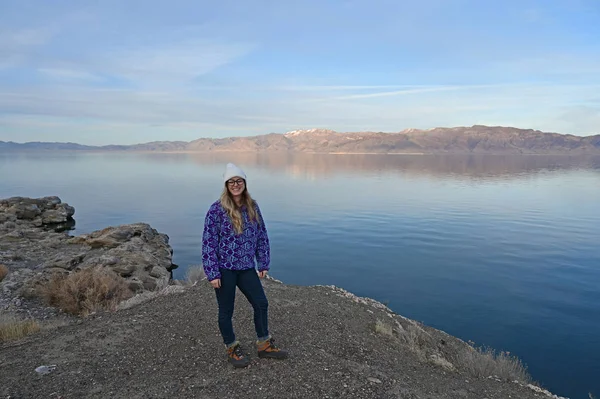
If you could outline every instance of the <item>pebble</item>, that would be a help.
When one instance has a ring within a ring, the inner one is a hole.
[[[45,375],[50,373],[55,370],[56,366],[57,365],[44,365],[37,367],[35,370],[38,374]]]
[[[368,377],[367,379],[371,382],[379,384],[383,383],[382,382],[382,381],[376,378],[372,377]]]

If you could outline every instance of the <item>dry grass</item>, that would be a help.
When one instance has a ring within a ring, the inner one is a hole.
[[[202,266],[200,265],[192,265],[194,266],[189,266],[186,273],[186,283],[191,286],[195,285],[199,282],[203,280],[205,278],[205,274]]]
[[[392,337],[393,335],[393,329],[391,325],[385,323],[378,319],[375,324],[374,329],[376,333]]]
[[[411,322],[402,329],[398,329],[398,337],[411,352],[415,353],[419,360],[437,365],[449,371],[461,370],[477,378],[484,378],[493,377],[507,381],[517,381],[527,384],[532,383],[532,379],[523,363],[516,356],[511,356],[509,352],[498,352],[490,348],[475,348],[471,343],[451,346],[443,354],[439,351],[438,340],[417,324]],[[380,331],[385,331],[385,327],[379,327]]]
[[[123,279],[110,269],[103,267],[94,267],[64,275],[54,275],[49,282],[40,288],[39,292],[49,305],[57,307],[68,313],[85,316],[100,310],[115,310],[120,302],[131,297],[132,293]]]
[[[507,352],[502,351],[498,352],[490,348],[471,348],[463,352],[458,358],[459,368],[464,370],[476,377],[485,377],[494,376],[500,379],[508,381],[513,381],[517,380],[524,383],[531,383],[532,380],[521,360]]]
[[[430,363],[449,371],[456,371],[456,367],[443,356],[432,342],[432,338],[426,331],[416,324],[408,324],[400,336],[410,351],[414,353],[420,361]]]
[[[439,354],[429,355],[429,362],[448,371],[456,371],[456,369],[454,365]]]
[[[178,285],[169,285],[161,290],[155,291],[147,291],[136,295],[122,302],[117,306],[116,310],[121,310],[130,308],[141,304],[157,297],[181,293],[185,291],[185,287]]]
[[[4,342],[8,341],[17,340],[40,330],[39,324],[33,320],[23,320],[12,317],[2,316],[4,317],[0,317],[0,342]]]
[[[2,264],[0,264],[0,282],[8,275],[9,271],[8,267]]]
[[[429,343],[429,338],[426,332],[417,326],[410,324],[405,328],[405,330],[401,337],[409,349],[409,350],[416,354],[418,358],[422,361],[427,361],[427,350]]]

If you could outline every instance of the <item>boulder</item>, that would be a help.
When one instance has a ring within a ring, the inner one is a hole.
[[[136,278],[143,283],[146,289],[153,290],[157,287],[161,288],[167,285],[171,277],[171,270],[176,267],[172,262],[172,249],[169,244],[168,236],[159,232],[146,223],[136,223],[111,227],[73,238],[69,242],[76,245],[88,246],[90,250],[85,259],[78,267],[84,268],[89,266],[102,265],[109,267],[118,274],[127,279]]]

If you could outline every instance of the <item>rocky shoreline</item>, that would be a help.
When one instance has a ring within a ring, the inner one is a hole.
[[[106,267],[115,272],[124,279],[133,294],[164,289],[172,279],[172,270],[177,267],[172,262],[172,251],[167,234],[160,233],[147,224],[139,223],[110,227],[87,234],[76,236],[69,235],[69,231],[74,225],[75,209],[55,196],[35,199],[16,197],[0,200],[0,265],[4,265],[9,272],[0,285],[0,308],[6,313],[13,313],[38,319],[46,319],[58,316],[56,309],[45,306],[36,298],[35,291],[37,287],[47,281],[55,274],[67,274],[92,267]]]
[[[263,281],[271,309],[271,331],[281,345],[290,351],[290,360],[279,362],[259,360],[253,350],[252,308],[240,298],[234,318],[236,331],[251,359],[250,368],[235,371],[226,361],[217,325],[214,293],[206,279],[198,276],[187,282],[172,281],[172,252],[167,236],[142,223],[107,228],[90,234],[72,237],[67,230],[74,214],[73,208],[56,197],[33,199],[19,197],[0,201],[0,262],[10,271],[0,283],[0,314],[48,321],[40,331],[15,341],[0,342],[0,397],[15,398],[157,398],[218,397],[241,398],[444,398],[560,398],[533,384],[516,358],[484,352],[457,338],[399,315],[375,300],[358,297],[340,288],[329,286],[302,287],[284,284],[272,278]],[[97,266],[112,270],[124,280],[134,296],[120,305],[116,311],[100,311],[83,318],[66,314],[44,304],[33,294],[51,275],[76,273]]]

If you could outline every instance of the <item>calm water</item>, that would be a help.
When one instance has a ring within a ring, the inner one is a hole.
[[[515,353],[527,364],[533,377],[555,393],[585,399],[590,391],[600,396],[600,158],[500,157],[468,157],[346,155],[152,154],[0,154],[0,197],[57,195],[76,208],[76,235],[111,225],[144,221],[170,236],[177,265],[176,278],[183,278],[187,266],[200,263],[200,245],[205,211],[221,192],[221,173],[227,160],[236,162],[247,171],[249,191],[260,202],[272,240],[272,275],[290,284],[335,284],[360,295],[388,302],[392,310],[467,340]]]

